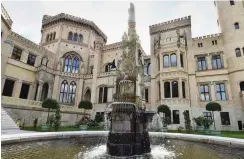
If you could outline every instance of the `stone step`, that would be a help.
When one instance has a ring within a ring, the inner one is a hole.
[[[8,114],[4,109],[5,108],[1,107],[1,130],[4,132],[1,134],[5,134],[9,131],[20,131],[19,127],[17,126],[15,122]]]

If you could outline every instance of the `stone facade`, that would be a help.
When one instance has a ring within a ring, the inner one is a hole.
[[[219,1],[214,3],[218,12],[218,23],[221,29],[221,33],[192,38],[191,27],[191,16],[181,18],[153,25],[149,27],[151,40],[150,45],[151,46],[150,55],[146,55],[142,48],[140,48],[143,56],[144,66],[144,96],[146,103],[147,110],[155,111],[160,104],[167,104],[172,111],[172,129],[176,129],[180,126],[184,126],[184,118],[182,114],[184,110],[189,110],[192,118],[202,115],[210,115],[205,109],[205,105],[210,101],[218,101],[222,106],[222,112],[215,112],[216,128],[224,130],[239,130],[240,123],[244,123],[244,42],[244,15],[243,2],[236,0],[232,6],[229,1]],[[41,40],[39,45],[32,42],[11,30],[12,22],[4,8],[5,14],[2,14],[2,59],[1,63],[2,69],[2,93],[7,80],[14,81],[13,92],[5,98],[13,98],[12,100],[20,97],[23,84],[29,85],[28,95],[24,98],[31,101],[41,101],[48,97],[56,99],[68,108],[76,109],[79,115],[78,104],[80,100],[90,100],[93,104],[92,117],[97,112],[104,112],[111,102],[113,102],[113,95],[116,89],[115,87],[116,77],[115,71],[123,51],[121,42],[106,45],[107,38],[105,34],[91,21],[83,19],[62,13],[55,16],[44,15],[42,21]],[[16,51],[15,46],[19,49],[21,53],[20,57],[13,55]],[[34,55],[35,59],[33,63],[30,55]],[[76,121],[72,117],[73,124]],[[2,105],[6,104],[2,101]]]

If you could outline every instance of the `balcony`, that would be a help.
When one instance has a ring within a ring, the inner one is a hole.
[[[24,107],[26,109],[37,110],[41,110],[43,109],[41,105],[42,105],[42,102],[40,101],[31,100],[18,98],[12,97],[2,96],[2,103],[1,101],[2,106],[6,107],[8,106],[12,108]],[[78,107],[71,106],[60,104],[61,112],[67,112],[80,113],[85,112],[81,109],[76,108]]]
[[[165,99],[161,99],[161,103],[159,104],[174,105],[185,105],[190,106],[190,101],[188,99],[182,98],[163,98]]]
[[[110,71],[112,72],[106,72],[100,73],[98,77],[102,77],[115,76],[116,74],[116,72],[114,71]]]

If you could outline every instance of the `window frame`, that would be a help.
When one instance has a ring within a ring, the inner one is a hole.
[[[197,61],[198,71],[208,70],[206,69],[208,69],[207,65],[206,56],[201,56],[203,57],[197,57]],[[201,65],[201,69],[199,66],[199,61]],[[203,66],[204,66],[206,67],[204,68]],[[206,64],[204,65],[202,64]]]
[[[229,112],[220,112],[221,125],[230,126],[231,125]],[[227,119],[228,123],[225,123],[223,122],[227,122],[222,119],[227,116],[224,116],[224,114],[225,114],[228,114]]]
[[[236,5],[235,4],[234,0],[230,0],[230,6]]]
[[[69,87],[68,81],[67,80],[63,80],[60,87],[59,102],[62,103],[67,103],[68,99]],[[67,88],[66,90],[64,89]],[[62,99],[61,97],[62,95]]]
[[[203,101],[211,101],[210,89],[209,84],[200,84],[199,88],[200,96],[200,100]],[[201,88],[203,88],[203,92],[202,89]],[[201,98],[204,97],[204,99]],[[207,97],[208,95],[208,99]]]
[[[149,101],[149,95],[148,88],[145,88],[145,102],[148,103]]]
[[[27,64],[33,66],[35,65],[36,57],[37,56],[31,53],[28,54]],[[32,59],[33,61],[32,62],[34,63],[31,63],[31,61]]]
[[[165,82],[164,83],[164,98],[171,98],[171,83],[167,81]],[[168,90],[165,88],[168,87]]]
[[[163,58],[163,68],[169,68],[170,66],[170,56],[168,55],[164,55]],[[168,65],[167,66],[165,60],[167,61]],[[168,59],[167,60],[164,58],[167,57]]]
[[[173,98],[178,98],[179,96],[179,82],[177,81],[172,81],[171,83],[172,97]],[[174,84],[174,83],[176,83],[175,87]],[[175,89],[175,90],[174,91],[174,89]]]
[[[68,38],[66,39],[70,40],[73,40],[73,33],[70,31],[68,34]]]
[[[216,100],[219,101],[226,101],[227,99],[226,88],[225,83],[215,83],[215,90]],[[220,97],[220,99],[217,99],[219,93]],[[223,86],[224,90],[222,90],[221,86]],[[217,85],[219,88],[219,90],[217,90]],[[222,94],[222,93],[224,93],[224,98]]]
[[[237,57],[241,57],[242,56],[241,51],[241,49],[239,47],[235,49],[236,58]],[[243,51],[244,51],[244,50],[243,49]]]
[[[77,86],[75,81],[72,81],[69,86],[68,95],[68,103],[70,104],[74,104],[75,103],[75,99]]]
[[[11,58],[17,61],[20,61],[21,59],[22,54],[23,50],[24,49],[19,48],[21,47],[14,46],[12,53]]]
[[[235,30],[239,30],[240,28],[239,22],[235,22],[234,24],[234,28]]]
[[[170,55],[170,66],[173,67],[177,67],[177,55],[174,53]],[[175,58],[175,61],[173,61],[174,59],[172,59],[172,56],[176,57]]]
[[[172,111],[173,117],[173,124],[180,124],[180,111],[178,110],[174,110]],[[176,113],[177,111],[178,113],[179,114]]]
[[[213,55],[212,58],[212,69],[219,69],[223,68],[223,63],[220,55]]]
[[[99,87],[99,88],[98,103],[102,104],[103,103],[107,103],[108,101],[107,96],[108,98],[108,87],[104,86],[101,87]]]

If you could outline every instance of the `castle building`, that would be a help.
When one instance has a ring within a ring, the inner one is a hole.
[[[2,5],[1,33],[1,66],[2,106],[14,120],[21,118],[27,125],[32,123],[35,118],[43,119],[47,112],[41,108],[41,102],[47,98],[56,99],[61,104],[62,118],[62,125],[74,125],[77,119],[85,113],[77,107],[80,100],[90,100],[93,104],[93,109],[89,112],[93,117],[97,113],[103,114],[113,101],[113,96],[116,91],[115,85],[116,79],[115,71],[122,52],[122,41],[106,45],[107,37],[94,22],[67,14],[62,13],[54,16],[44,15],[42,20],[41,39],[40,44],[36,44],[11,30],[12,20]],[[212,119],[213,114],[205,109],[206,104],[212,101],[220,103],[223,111],[213,113],[217,130],[244,130],[244,5],[244,1],[214,1],[218,15],[218,24],[222,33],[192,38],[191,27],[191,16],[181,18],[149,26],[151,51],[148,56],[141,46],[138,53],[143,57],[144,73],[144,88],[142,92],[145,102],[146,110],[155,112],[159,105],[164,104],[170,106],[172,120],[171,129],[176,129],[180,126],[184,126],[184,120],[183,111],[188,110],[192,119],[199,116],[203,116]]]

